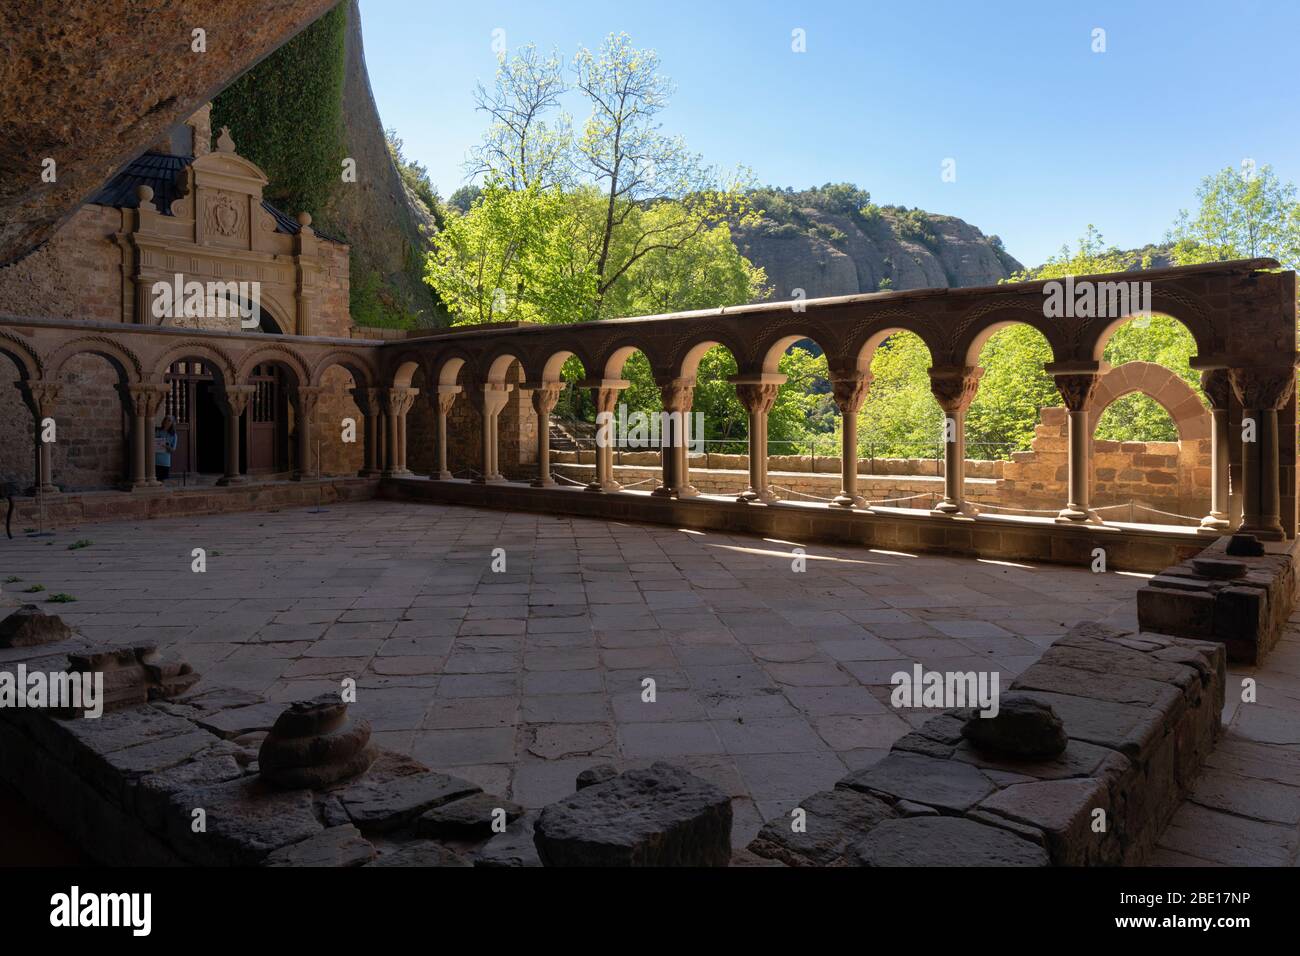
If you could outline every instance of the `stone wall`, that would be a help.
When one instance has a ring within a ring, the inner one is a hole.
[[[354,385],[353,377],[342,367],[335,365],[324,374],[322,384],[325,390],[319,398],[314,419],[314,438],[319,441],[320,459],[317,466],[321,475],[342,476],[356,475],[364,465],[366,419],[359,410],[350,392]],[[343,440],[344,419],[351,419],[354,424],[355,441],[348,443]]]
[[[19,493],[31,486],[34,481],[34,442],[32,414],[22,398],[18,389],[4,384],[17,380],[17,369],[6,356],[0,355],[0,422],[5,422],[5,427],[0,428],[0,485],[12,484]]]
[[[83,354],[73,357],[64,367],[62,377],[65,384],[54,416],[57,428],[52,454],[53,481],[63,490],[74,491],[107,488],[122,484],[127,473],[127,455],[129,424],[124,413],[117,372],[106,360],[94,355]],[[29,461],[33,454],[27,450],[25,456]]]
[[[121,322],[123,314],[123,254],[112,237],[122,228],[122,213],[118,209],[86,204],[80,208],[46,245],[17,263],[0,268],[0,311],[29,316],[97,322]]]
[[[311,335],[324,337],[347,338],[351,335],[352,322],[349,310],[350,280],[349,246],[320,239],[317,244],[318,265],[317,284],[318,291],[314,302]]]

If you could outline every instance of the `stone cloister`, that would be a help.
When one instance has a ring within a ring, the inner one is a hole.
[[[924,525],[930,547],[965,541],[957,550],[995,553],[971,526],[1026,527],[1049,536],[1071,527],[1121,534],[1137,530],[1103,521],[1090,506],[1091,434],[1101,408],[1125,391],[1154,391],[1158,376],[1116,381],[1101,358],[1108,336],[1132,316],[1080,319],[1045,318],[1043,282],[979,289],[933,290],[733,307],[702,312],[550,327],[482,326],[370,339],[4,317],[0,322],[0,348],[17,367],[17,386],[35,422],[58,421],[60,406],[74,399],[62,378],[69,361],[88,352],[111,364],[130,426],[125,485],[138,493],[156,490],[148,458],[149,437],[168,389],[166,373],[180,359],[200,360],[213,374],[226,427],[224,485],[242,483],[236,431],[254,393],[253,370],[272,364],[283,369],[288,404],[294,411],[294,478],[317,478],[313,441],[322,434],[334,441],[340,426],[316,410],[325,375],[338,366],[350,377],[357,439],[364,448],[359,475],[392,479],[384,494],[481,502],[493,488],[511,488],[509,504],[525,501],[529,491],[547,494],[545,508],[606,515],[594,498],[619,499],[618,514],[656,520],[655,500],[670,502],[672,522],[727,512],[728,528],[772,529],[780,519],[744,516],[810,509],[778,500],[766,474],[766,417],[780,385],[779,358],[793,343],[810,338],[826,353],[835,403],[844,415],[841,491],[827,510],[860,521],[899,519],[894,509],[868,507],[858,490],[856,414],[869,392],[873,351],[898,330],[917,334],[931,351],[931,388],[950,425],[943,470],[944,494]],[[1263,260],[1149,271],[1154,310],[1181,320],[1198,344],[1194,360],[1211,406],[1212,501],[1199,532],[1212,535],[1229,531],[1229,515],[1241,515],[1236,528],[1271,541],[1295,537],[1295,421],[1294,276]],[[1054,355],[1048,366],[1069,414],[1068,494],[1054,522],[982,514],[965,500],[964,416],[979,387],[981,347],[993,334],[1013,323],[1029,324],[1045,335]],[[555,487],[550,460],[548,419],[565,384],[559,370],[572,355],[581,360],[597,410],[612,412],[628,382],[621,377],[627,358],[639,349],[649,360],[673,434],[665,436],[659,479],[649,495],[622,491],[613,474],[611,442],[599,447],[591,497]],[[732,351],[740,372],[731,379],[749,416],[749,486],[731,503],[693,488],[679,426],[691,409],[697,366],[704,352],[720,344]],[[512,397],[537,417],[520,460],[536,462],[531,490],[505,480],[500,460],[501,416]],[[49,443],[33,428],[36,484],[45,496],[56,492]],[[408,425],[413,413],[432,416],[435,429],[413,450]],[[412,459],[427,461],[430,480],[413,483]],[[477,461],[455,460],[454,448],[477,448]],[[1187,541],[1187,528],[1157,532]],[[461,402],[473,411],[467,418],[453,414]],[[468,482],[451,476],[464,468],[474,473]],[[1118,276],[1076,279],[1104,284]],[[477,435],[453,435],[470,425]],[[943,528],[963,528],[954,540]]]

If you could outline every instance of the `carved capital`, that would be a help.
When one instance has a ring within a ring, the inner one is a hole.
[[[1062,373],[1054,376],[1054,382],[1067,408],[1071,411],[1084,411],[1089,409],[1092,399],[1101,380],[1101,375],[1094,373]]]
[[[55,381],[43,380],[28,380],[15,383],[29,407],[38,419],[51,415],[61,396],[63,383]]]
[[[126,391],[127,400],[132,413],[137,417],[141,416],[152,419],[158,413],[170,391],[166,386],[154,383],[128,385]]]
[[[539,418],[549,416],[565,387],[565,382],[546,382],[533,388],[531,392],[531,399],[534,410]]]
[[[663,410],[670,413],[686,414],[690,412],[693,402],[693,394],[696,380],[692,379],[674,379],[666,383],[660,383],[660,388]]]
[[[237,417],[245,412],[252,397],[256,391],[256,386],[245,385],[241,386],[227,386],[224,390],[224,402],[227,412]]]
[[[1242,407],[1249,410],[1278,410],[1290,400],[1296,381],[1296,373],[1293,367],[1269,367],[1265,368],[1235,368],[1227,370],[1233,391]]]
[[[349,390],[358,409],[363,416],[370,417],[380,414],[381,406],[380,389],[367,387],[356,387]]]
[[[1212,369],[1201,372],[1201,385],[1209,401],[1211,408],[1215,410],[1227,410],[1230,392],[1232,387],[1230,377],[1227,369]]]
[[[386,391],[387,412],[390,416],[399,417],[407,413],[410,409],[419,393],[418,389],[407,387],[398,386],[390,388]]]
[[[772,384],[740,383],[735,385],[737,396],[748,412],[753,415],[766,415],[772,408],[779,392],[780,386]]]
[[[984,370],[980,367],[932,367],[929,371],[932,393],[946,415],[952,416],[965,411],[974,399]]]
[[[460,393],[459,389],[452,391],[445,391],[440,390],[431,397],[436,403],[436,411],[443,416],[449,415]]]
[[[494,415],[504,408],[508,399],[508,395],[514,386],[504,383],[485,383],[478,386],[468,386],[466,394],[471,403],[481,416],[488,414]]]
[[[295,403],[300,416],[309,417],[313,414],[324,390],[322,386],[303,386],[299,385],[294,390]]]
[[[867,398],[873,378],[870,373],[860,373],[855,375],[832,377],[831,381],[833,398],[842,416],[856,415]]]

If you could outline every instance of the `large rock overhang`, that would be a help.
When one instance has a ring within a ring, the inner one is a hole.
[[[50,4],[40,0],[19,0],[0,11],[0,166],[7,174],[0,178],[0,266],[15,261],[40,246],[87,199],[128,162],[236,79],[335,5],[339,0],[176,0],[158,0],[143,7],[134,0],[102,0],[93,4]],[[206,52],[195,52],[194,30],[202,30]],[[54,182],[42,175],[54,160]]]

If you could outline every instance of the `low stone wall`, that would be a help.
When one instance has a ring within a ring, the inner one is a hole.
[[[1176,636],[1222,643],[1231,662],[1259,665],[1278,640],[1295,606],[1296,586],[1294,551],[1252,555],[1228,554],[1230,538],[1220,538],[1200,555],[1167,568],[1137,592],[1139,623],[1141,629]]]
[[[52,495],[45,497],[43,516],[39,500],[31,497],[15,497],[15,511],[12,521],[14,534],[39,527],[52,528],[98,521],[145,519],[299,507],[331,502],[367,500],[376,496],[378,479],[348,478],[326,479],[316,481],[273,481],[223,487],[208,485],[148,492],[122,492],[106,491]]]
[[[1192,526],[1208,511],[1210,495],[1210,441],[1206,438],[1177,442],[1133,442],[1093,441],[1092,504],[1105,519]],[[1009,461],[967,459],[965,495],[969,501],[995,511],[1055,514],[1066,502],[1068,475],[1068,418],[1063,408],[1044,408],[1029,451],[1014,453]],[[859,492],[870,501],[891,501],[907,507],[929,508],[943,493],[943,463],[937,459],[859,459]],[[833,498],[840,491],[840,460],[834,457],[768,456],[769,482],[811,500]],[[705,493],[732,494],[748,485],[748,455],[690,454],[691,482]],[[624,485],[656,478],[661,468],[659,452],[624,450],[615,452],[616,477]],[[589,481],[594,475],[595,451],[553,451],[552,461],[556,471],[574,480]]]
[[[896,742],[885,760],[839,780],[834,790],[811,795],[800,804],[807,817],[804,832],[793,832],[790,816],[770,820],[748,849],[759,856],[803,866],[888,865],[1142,865],[1192,784],[1218,736],[1224,699],[1225,659],[1222,646],[1150,634],[1113,632],[1097,624],[1081,624],[1055,643],[1011,685],[1014,693],[1052,707],[1069,737],[1063,754],[1050,760],[1028,760],[989,755],[962,736],[967,712],[947,711]]]
[[[608,520],[656,523],[696,529],[756,534],[800,541],[837,542],[912,552],[931,552],[1013,560],[1043,561],[1091,568],[1097,548],[1104,548],[1107,569],[1153,572],[1202,551],[1205,539],[1186,529],[1134,529],[985,515],[974,518],[936,516],[918,509],[903,508],[856,512],[815,502],[790,501],[761,506],[712,497],[680,499],[657,498],[642,490],[610,494],[593,493],[571,486],[539,489],[512,482],[481,484],[460,480],[395,479],[381,482],[379,495],[388,500],[424,501],[548,514],[567,514]]]

